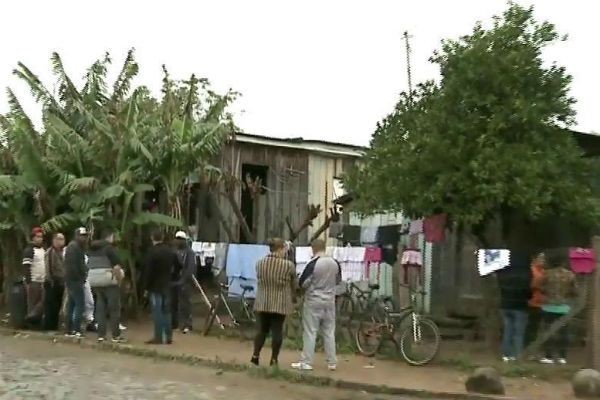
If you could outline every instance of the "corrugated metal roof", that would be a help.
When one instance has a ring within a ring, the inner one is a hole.
[[[242,133],[237,133],[234,140],[241,143],[248,143],[268,146],[288,148],[335,155],[353,157],[362,157],[366,148],[364,147],[346,144],[323,141],[315,140],[305,140],[301,138],[278,138]]]

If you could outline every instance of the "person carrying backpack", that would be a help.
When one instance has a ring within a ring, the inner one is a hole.
[[[88,253],[88,267],[89,271],[88,280],[91,287],[96,292],[96,317],[98,324],[98,341],[102,342],[106,340],[107,330],[110,330],[113,343],[122,343],[124,340],[121,335],[120,326],[121,309],[120,302],[120,284],[124,276],[124,272],[120,258],[114,244],[115,235],[113,231],[109,230],[105,230],[102,235],[102,240],[97,240],[92,242]]]

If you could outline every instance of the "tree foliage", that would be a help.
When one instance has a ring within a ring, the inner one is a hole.
[[[212,160],[235,130],[228,106],[236,97],[233,91],[221,96],[212,91],[208,81],[194,76],[185,81],[173,81],[164,67],[162,95],[156,99],[145,86],[134,86],[133,81],[140,69],[131,49],[114,83],[108,84],[107,75],[112,60],[108,54],[92,64],[86,72],[83,84],[79,86],[66,74],[61,56],[55,53],[51,58],[52,70],[57,82],[56,91],[50,91],[30,69],[20,63],[13,73],[27,84],[33,96],[43,109],[42,127],[38,130],[11,90],[7,92],[10,111],[0,118],[0,232],[5,238],[17,235],[26,238],[32,226],[40,224],[46,231],[69,231],[77,226],[108,226],[118,230],[125,241],[125,248],[131,252],[136,227],[149,224],[181,226],[180,197],[189,175],[204,175]],[[165,215],[143,211],[135,200],[153,190],[166,191],[169,212]],[[10,246],[10,241],[2,241],[2,246]]]
[[[511,4],[503,14],[494,18],[489,30],[477,23],[472,33],[457,40],[446,40],[430,60],[440,67],[441,81],[423,83],[412,93],[403,93],[393,112],[378,124],[363,164],[346,177],[346,185],[358,194],[357,208],[362,212],[403,211],[411,216],[426,216],[441,212],[447,212],[453,221],[472,227],[484,225],[494,219],[517,213],[530,220],[552,215],[586,218],[597,214],[598,206],[591,192],[588,164],[567,128],[574,123],[573,99],[569,94],[571,79],[563,67],[543,63],[542,52],[546,47],[564,38],[560,37],[552,23],[535,21],[532,9]]]

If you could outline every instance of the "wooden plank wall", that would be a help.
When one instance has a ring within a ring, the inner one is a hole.
[[[267,191],[255,200],[254,219],[256,238],[258,242],[263,242],[270,237],[277,236],[287,238],[289,234],[284,220],[289,215],[293,227],[299,226],[304,218],[308,205],[308,152],[278,147],[244,143],[233,143],[225,148],[221,156],[220,167],[234,174],[241,179],[242,165],[247,164],[259,165],[268,167],[266,187]],[[218,201],[222,213],[235,235],[239,235],[239,225],[233,210],[225,198],[221,196]],[[228,241],[228,237],[216,218],[205,219],[199,224],[218,230],[218,235],[213,235],[213,240]],[[306,242],[309,234],[305,231],[299,239],[302,245]],[[236,199],[241,200],[241,191],[238,186]]]

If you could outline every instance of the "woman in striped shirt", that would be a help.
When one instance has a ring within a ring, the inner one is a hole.
[[[279,353],[283,342],[283,328],[285,317],[294,311],[295,296],[297,288],[297,279],[294,263],[286,259],[287,249],[286,242],[277,238],[269,241],[271,253],[257,263],[257,293],[254,308],[257,313],[260,328],[255,339],[253,355],[251,361],[253,365],[259,365],[260,352],[270,331],[272,339],[272,355],[270,365],[277,366]]]

